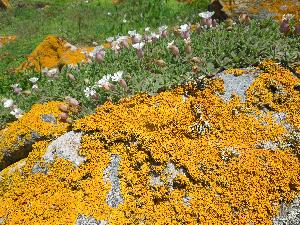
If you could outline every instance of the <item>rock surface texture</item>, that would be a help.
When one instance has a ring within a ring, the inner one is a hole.
[[[118,104],[107,103],[97,109],[95,113],[74,122],[72,130],[52,139],[41,140],[34,143],[28,157],[0,171],[0,222],[5,225],[32,224],[58,225],[151,224],[277,224],[298,224],[299,218],[300,172],[299,156],[300,104],[300,92],[295,88],[300,82],[294,74],[277,63],[265,61],[256,68],[224,71],[209,81],[205,89],[199,90],[191,84],[152,96],[141,94],[128,99],[124,99]],[[12,125],[0,132],[4,137]],[[49,126],[53,125],[54,120],[48,120]],[[48,116],[51,112],[42,112]]]
[[[296,18],[299,18],[300,14],[300,1],[296,0],[212,0],[210,4],[217,6],[216,2],[220,2],[223,7],[223,11],[229,16],[233,17],[238,16],[243,13],[247,13],[249,15],[253,18],[264,19],[268,18],[272,18],[280,20],[284,14],[288,14],[290,13],[296,15]]]

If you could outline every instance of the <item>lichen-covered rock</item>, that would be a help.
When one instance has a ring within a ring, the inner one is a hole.
[[[253,18],[264,19],[268,18],[272,18],[280,20],[284,14],[290,14],[288,13],[295,14],[298,18],[300,15],[296,14],[300,9],[300,2],[297,0],[241,0],[212,0],[212,5],[218,2],[223,6],[222,10],[229,16],[234,17],[238,16],[241,14],[245,13],[249,15]]]
[[[0,48],[4,45],[12,41],[16,40],[17,37],[15,36],[0,36]],[[1,60],[1,56],[0,58]]]
[[[78,48],[59,37],[50,35],[44,39],[28,57],[28,61],[22,64],[19,69],[21,70],[34,67],[33,68],[39,71],[44,68],[56,68],[65,65],[72,64],[76,64],[87,60],[85,55],[82,51],[91,51],[95,48]]]
[[[296,153],[298,140],[294,137],[300,129],[300,96],[294,87],[300,80],[281,65],[266,60],[260,64],[255,73],[248,71],[244,73],[230,71],[217,75],[215,79],[210,80],[205,89],[199,90],[191,84],[152,96],[141,94],[114,104],[108,102],[97,109],[95,113],[73,122],[73,131],[53,141],[39,141],[34,144],[29,155],[19,166],[13,165],[0,172],[0,218],[4,218],[5,225],[32,224],[59,225],[98,224],[272,224],[279,212],[282,202],[288,204],[300,196],[299,157]],[[61,139],[69,135],[77,137],[72,148],[64,152]],[[228,85],[226,75],[232,81],[239,76],[238,83],[247,82],[236,90]],[[75,163],[68,153],[80,159],[80,163]],[[42,171],[32,170],[38,164]],[[51,160],[46,157],[51,151]],[[254,79],[248,79],[252,73]]]
[[[9,1],[10,0],[0,0],[0,8],[7,9],[11,7]]]
[[[0,171],[4,168],[13,163],[21,159],[26,157],[31,150],[32,144],[40,140],[45,140],[53,137],[57,137],[66,132],[69,126],[69,124],[62,122],[58,120],[58,115],[61,113],[58,107],[61,102],[49,102],[44,104],[37,104],[33,106],[31,110],[22,117],[16,121],[9,124],[2,130],[0,130]]]

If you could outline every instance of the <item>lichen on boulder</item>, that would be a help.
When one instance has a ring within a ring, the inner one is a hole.
[[[296,18],[299,18],[300,2],[297,0],[239,0],[212,0],[210,4],[215,4],[215,2],[219,2],[223,6],[222,10],[230,17],[236,17],[244,13],[249,15],[254,18],[263,19],[272,18],[277,20],[281,20],[282,16],[285,14],[295,14]]]
[[[9,1],[10,0],[0,0],[0,8],[7,9],[11,7]]]
[[[53,137],[57,137],[66,132],[69,126],[69,124],[59,121],[58,116],[61,113],[58,107],[61,102],[49,102],[47,103],[34,105],[31,110],[24,115],[18,120],[7,125],[4,129],[0,130],[0,170],[17,161],[21,159],[26,157],[31,149],[32,144],[40,140],[48,139]]]
[[[299,158],[295,153],[296,145],[291,145],[293,140],[290,132],[297,132],[300,128],[300,108],[298,91],[293,88],[300,81],[294,74],[277,63],[266,61],[259,65],[258,71],[240,94],[234,92],[227,98],[224,73],[209,81],[206,88],[201,90],[190,84],[152,96],[140,94],[115,104],[108,102],[97,108],[96,112],[74,122],[72,134],[81,134],[78,154],[83,161],[77,164],[63,154],[53,155],[50,161],[45,158],[52,142],[42,141],[35,143],[25,163],[13,170],[14,164],[0,172],[0,218],[5,218],[5,225],[30,224],[60,224],[71,225],[91,222],[95,224],[243,224],[271,224],[278,213],[282,202],[290,203],[300,195]],[[33,173],[32,169],[38,161],[41,165],[47,165],[47,173],[41,172]],[[275,148],[270,148],[260,143],[276,143]],[[245,75],[238,73],[238,78]],[[221,98],[225,93],[226,99]],[[290,125],[288,130],[285,123]]]

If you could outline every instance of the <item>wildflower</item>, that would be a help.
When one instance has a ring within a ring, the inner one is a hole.
[[[111,12],[108,12],[107,15],[110,16],[112,15]]]
[[[154,63],[159,66],[162,67],[166,66],[166,62],[164,60],[160,59],[159,60],[155,60]]]
[[[115,73],[114,74],[111,78],[112,82],[113,81],[119,82],[123,77],[123,71],[119,71]]]
[[[179,51],[178,47],[174,44],[174,39],[172,42],[168,43],[167,48],[170,49],[171,53],[176,57],[178,57],[180,52]]]
[[[185,25],[181,25],[179,29],[179,33],[180,32],[182,37],[185,39],[189,38],[190,37],[189,30],[190,28],[188,24],[183,24]]]
[[[144,47],[145,43],[143,42],[139,43],[137,43],[132,45],[134,49],[135,47],[138,58],[142,58],[144,54],[143,50],[141,49]]]
[[[58,107],[60,111],[68,113],[66,112],[69,112],[69,110],[68,106],[67,106],[64,104],[60,104]]]
[[[19,94],[22,92],[22,88],[19,87],[19,84],[14,84],[10,86],[13,88],[14,93]]]
[[[105,51],[100,50],[100,52],[99,50],[96,54],[96,61],[100,64],[104,61]]]
[[[32,86],[32,90],[36,92],[37,91],[39,90],[38,86],[39,85],[35,84]]]
[[[93,96],[96,95],[96,91],[91,87],[86,87],[84,90],[85,96],[88,98]]]
[[[150,39],[152,43],[155,43],[160,37],[160,35],[155,33],[151,33],[150,38],[152,39]]]
[[[134,31],[128,31],[128,33],[130,36],[131,37],[135,36],[137,34],[136,30],[132,30]]]
[[[117,38],[117,42],[118,42],[120,46],[128,48],[129,47],[128,42],[128,36],[121,36]]]
[[[73,74],[70,73],[66,73],[66,77],[70,79],[71,80],[75,81],[76,80]]]
[[[201,18],[207,19],[212,17],[213,16],[215,12],[205,11],[207,12],[202,12],[198,14]]]
[[[124,17],[123,22],[123,23],[127,23],[127,21]]]
[[[79,106],[80,103],[74,98],[67,96],[65,99],[67,103],[68,103],[72,106],[76,107]]]
[[[59,114],[58,118],[62,121],[67,121],[65,120],[69,117],[68,113],[62,112],[64,113]]]
[[[160,28],[159,26],[159,32],[161,37],[166,38],[167,36],[167,28],[169,27],[165,26],[161,26]]]
[[[115,41],[110,44],[112,45],[111,49],[114,50],[115,54],[119,54],[118,53],[121,48],[118,42],[116,41]]]
[[[150,32],[150,27],[146,27],[145,30],[145,32]]]
[[[281,33],[285,34],[286,36],[290,31],[290,26],[288,21],[287,20],[283,20],[280,25],[280,29],[279,29]]]
[[[282,21],[286,21],[284,20],[288,21],[292,20],[294,17],[294,15],[292,14],[284,14],[282,17]]]
[[[36,77],[33,77],[29,79],[30,82],[34,84],[35,83],[40,79]]]
[[[107,74],[109,75],[102,76],[104,77],[95,83],[100,87],[104,87],[103,86],[108,84],[111,77],[111,74]]]
[[[11,99],[5,99],[3,103],[4,108],[9,108],[13,106],[14,101]]]
[[[24,94],[26,96],[27,96],[31,95],[31,91],[30,90],[26,90],[21,93]]]
[[[110,43],[114,41],[114,37],[109,37],[105,40]]]
[[[14,116],[18,119],[22,117],[23,115],[22,116],[23,112],[22,110],[18,108],[15,108],[9,113]]]
[[[186,38],[188,39],[184,39],[184,47],[186,55],[191,55],[192,51],[191,45],[191,41],[190,38]]]

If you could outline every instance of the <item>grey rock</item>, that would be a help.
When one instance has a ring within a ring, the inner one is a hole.
[[[42,158],[47,162],[54,162],[55,158],[56,157],[63,158],[70,161],[76,166],[78,167],[81,163],[85,161],[85,157],[80,156],[79,153],[80,144],[82,133],[76,133],[72,131],[61,136],[54,141],[49,145],[45,154]]]
[[[192,198],[188,196],[185,196],[183,199],[183,204],[186,206],[191,206],[190,201]]]
[[[77,219],[75,225],[106,225],[107,223],[107,221],[103,220],[100,221],[95,219],[96,218],[90,217],[83,215],[80,214]]]
[[[57,121],[55,117],[53,115],[49,114],[42,114],[41,117],[42,121],[46,122],[53,123],[55,124]]]
[[[167,177],[167,181],[169,190],[172,191],[174,189],[173,186],[173,181],[177,176],[181,174],[186,176],[186,175],[183,169],[181,168],[176,168],[175,164],[171,162],[168,162],[166,167],[163,172],[166,177]]]
[[[223,95],[219,95],[224,99],[227,103],[230,99],[232,94],[236,94],[241,97],[241,101],[245,103],[246,97],[246,91],[253,83],[255,79],[258,75],[258,72],[249,73],[251,72],[238,76],[237,76],[230,74],[220,73],[215,76],[215,78],[219,78],[223,80],[224,82],[225,93]]]
[[[300,223],[300,197],[298,197],[292,202],[290,206],[288,206],[285,204],[281,204],[281,208],[280,211],[279,216],[273,219],[273,225],[299,225]]]
[[[107,168],[104,171],[104,181],[106,182],[110,182],[111,186],[111,190],[108,193],[106,199],[107,204],[111,207],[113,208],[117,208],[120,203],[121,205],[124,201],[121,192],[120,184],[120,180],[118,176],[118,170],[121,157],[118,155],[113,154],[112,156],[111,154],[111,161]]]
[[[151,173],[153,174],[150,174],[150,186],[154,187],[156,186],[160,186],[164,185],[164,183],[161,179],[160,175],[155,173]]]

